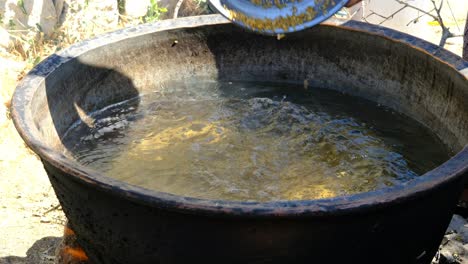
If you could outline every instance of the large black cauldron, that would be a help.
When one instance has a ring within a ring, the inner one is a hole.
[[[14,95],[12,112],[15,123],[24,140],[41,157],[60,202],[83,247],[93,263],[321,263],[429,263],[436,251],[449,221],[456,202],[463,188],[463,179],[468,170],[468,125],[468,82],[462,72],[468,65],[458,57],[429,43],[385,28],[354,22],[342,27],[322,25],[312,29],[292,34],[279,42],[274,38],[248,33],[228,23],[218,15],[163,21],[155,24],[138,26],[111,33],[76,45],[44,61],[28,74]],[[62,154],[68,148],[60,141],[66,130],[79,119],[87,120],[88,114],[105,106],[150,91],[166,80],[185,78],[201,74],[216,79],[242,80],[303,81],[307,78],[311,84],[367,98],[396,109],[420,121],[431,129],[458,154],[434,170],[404,185],[356,195],[319,200],[261,203],[228,202],[194,199],[146,190],[111,179],[76,163]]]

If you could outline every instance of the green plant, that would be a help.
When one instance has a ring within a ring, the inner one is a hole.
[[[13,19],[9,19],[8,26],[9,29],[14,29],[16,26],[15,21],[14,23]]]
[[[198,7],[201,11],[204,14],[208,14],[212,13],[211,9],[210,8],[207,0],[195,0],[196,3]]]
[[[160,19],[161,15],[167,12],[168,11],[167,8],[158,6],[158,0],[152,0],[150,1],[151,5],[148,8],[148,10],[146,16],[143,17],[143,21],[146,22],[146,23],[155,21]]]
[[[40,24],[38,23],[36,23],[36,26],[39,32],[43,32],[43,30]]]
[[[21,10],[24,14],[27,14],[27,12],[24,5],[24,0],[18,0],[17,3],[17,5]]]
[[[124,14],[125,12],[125,1],[123,0],[118,0],[118,6],[119,14]]]

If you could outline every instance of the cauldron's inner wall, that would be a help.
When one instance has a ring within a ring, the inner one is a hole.
[[[114,69],[83,63],[76,59],[74,59],[55,70],[53,74],[47,77],[42,89],[37,89],[32,105],[35,124],[41,133],[43,141],[48,145],[57,148],[64,147],[61,143],[60,139],[71,125],[78,120],[82,120],[92,125],[92,119],[89,115],[93,112],[111,104],[120,102],[129,98],[138,96],[138,92],[135,88],[131,79],[125,75],[120,73]]]
[[[322,26],[290,35],[279,41],[273,38],[243,32],[231,25],[227,24],[144,35],[104,46],[88,52],[62,66],[46,79],[43,89],[38,90],[33,104],[38,111],[46,103],[51,111],[40,111],[35,116],[35,122],[45,141],[51,144],[58,143],[70,125],[109,104],[157,90],[159,84],[167,80],[182,79],[197,76],[227,80],[253,80],[309,83],[309,87],[315,86],[337,90],[363,97],[393,108],[418,120],[437,133],[442,140],[455,151],[459,151],[468,141],[468,81],[454,69],[422,51],[392,40],[363,32],[328,26]]]

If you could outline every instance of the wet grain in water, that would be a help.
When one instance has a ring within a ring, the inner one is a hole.
[[[430,131],[412,119],[369,101],[327,90],[312,88],[306,90],[300,85],[247,82],[218,82],[202,80],[167,82],[152,93],[97,113],[92,128],[83,123],[71,129],[64,140],[69,148],[68,153],[80,162],[102,172],[110,177],[150,189],[191,197],[224,200],[261,201],[319,199],[370,191],[408,181],[436,167],[449,158],[449,151]]]

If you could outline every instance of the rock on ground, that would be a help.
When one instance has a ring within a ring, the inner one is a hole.
[[[454,215],[447,230],[436,256],[434,257],[433,264],[459,264],[468,263],[468,221],[462,217],[458,215]]]
[[[24,4],[24,8],[25,8],[28,15],[27,24],[31,27],[35,27],[33,26],[39,25],[41,31],[48,35],[52,34],[58,21],[57,13],[54,4],[51,0],[23,0]]]
[[[151,0],[128,0],[126,1],[125,2],[125,11],[126,15],[133,17],[142,17],[146,15],[148,10],[148,6],[149,8],[151,4]]]
[[[461,241],[464,245],[468,245],[468,221],[462,217],[458,215],[454,215],[447,231],[452,231],[456,233],[457,235],[457,239]]]
[[[15,29],[24,29],[32,27],[38,27],[40,31],[44,32],[44,34],[49,35],[54,32],[63,8],[63,0],[24,0],[20,1],[14,0],[0,0],[0,4],[1,7],[0,12],[3,17],[3,25],[8,28]]]
[[[56,12],[57,19],[60,19],[62,13],[64,8],[64,2],[66,1],[62,0],[53,0]]]

